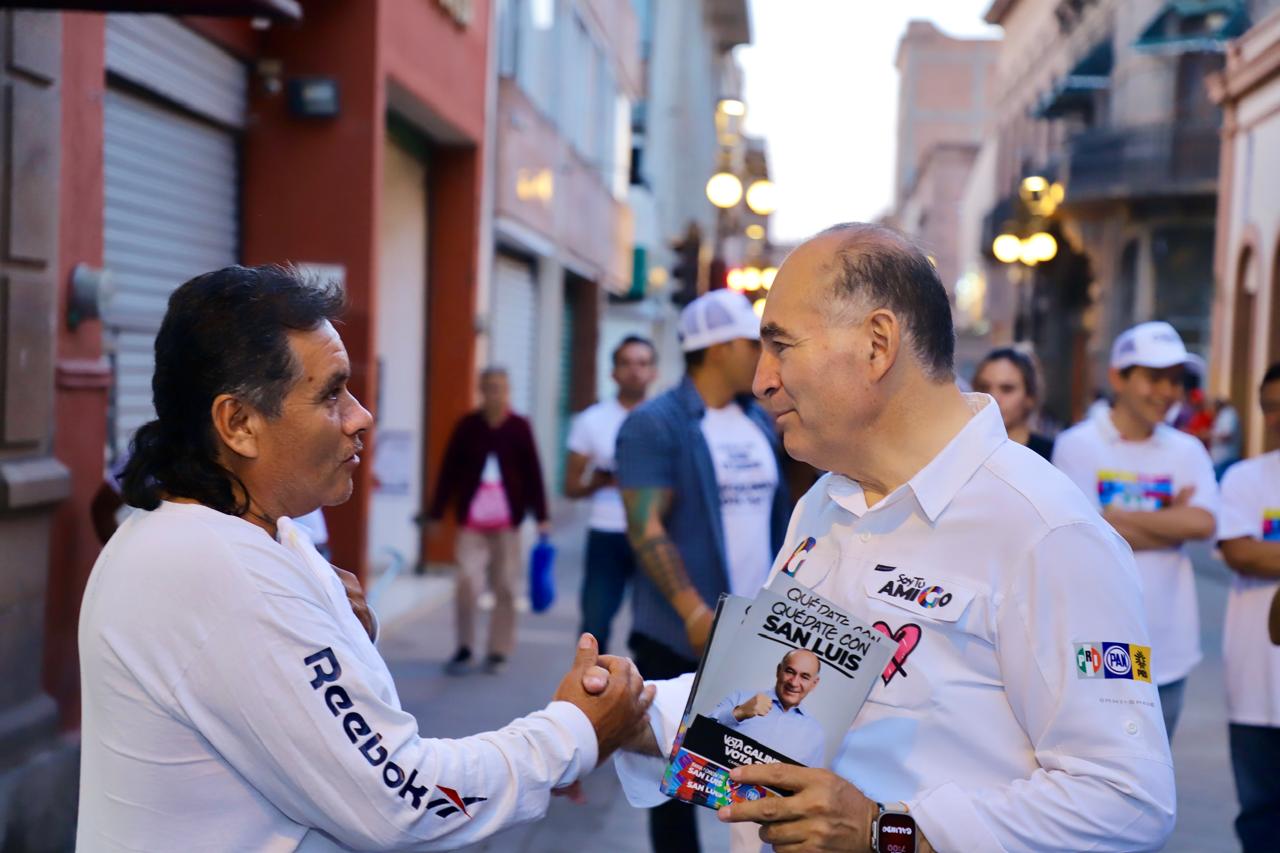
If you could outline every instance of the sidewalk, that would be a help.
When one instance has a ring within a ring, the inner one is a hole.
[[[1233,822],[1238,809],[1228,747],[1224,670],[1222,656],[1222,629],[1230,572],[1222,563],[1213,557],[1207,545],[1198,545],[1192,549],[1200,608],[1201,635],[1204,659],[1190,676],[1183,713],[1173,742],[1173,750],[1178,799],[1178,819],[1174,833],[1164,849],[1169,853],[1235,853],[1240,849],[1234,833]]]
[[[455,679],[442,674],[441,664],[455,649],[451,582],[446,582],[446,596],[433,594],[405,609],[402,603],[391,605],[402,611],[391,621],[381,614],[396,592],[393,586],[378,607],[384,631],[379,645],[395,679],[404,709],[415,715],[424,736],[459,737],[494,729],[547,704],[572,661],[578,632],[578,603],[585,532],[585,508],[562,506],[555,511],[557,601],[546,614],[520,613],[517,648],[505,673],[499,676],[473,675]],[[586,805],[577,805],[556,797],[543,821],[515,828],[465,850],[498,853],[649,853],[646,813],[626,804],[611,763],[596,769],[585,781]],[[698,809],[704,853],[727,853],[728,832],[709,809]],[[614,623],[613,650],[624,654],[628,626],[625,614]],[[487,620],[482,613],[478,636],[486,637]]]
[[[496,677],[477,675],[456,679],[442,675],[441,663],[453,650],[452,582],[430,575],[411,604],[391,603],[397,587],[391,587],[379,608],[384,627],[381,648],[395,678],[405,709],[417,717],[422,733],[435,737],[458,737],[496,728],[547,703],[571,661],[578,628],[578,596],[585,517],[572,508],[558,513],[556,534],[558,595],[555,606],[545,614],[520,614],[518,648],[506,673]],[[1201,608],[1201,633],[1206,658],[1191,676],[1184,711],[1174,744],[1179,816],[1177,826],[1165,850],[1169,853],[1231,853],[1238,850],[1231,825],[1237,809],[1228,753],[1221,645],[1221,628],[1229,574],[1204,546],[1194,551]],[[588,776],[584,807],[554,798],[546,820],[505,832],[467,850],[500,853],[554,853],[571,850],[587,853],[649,853],[645,814],[627,806],[610,765]],[[698,809],[704,852],[719,853],[728,849],[727,832],[710,810]],[[613,649],[625,654],[626,615],[615,623]],[[388,619],[387,606],[401,611]]]

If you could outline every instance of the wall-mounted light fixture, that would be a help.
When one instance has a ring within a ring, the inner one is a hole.
[[[287,85],[289,110],[292,115],[304,118],[335,118],[340,112],[339,86],[336,79],[329,77],[301,77],[289,79]]]

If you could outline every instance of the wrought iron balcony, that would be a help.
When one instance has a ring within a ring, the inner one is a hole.
[[[1070,203],[1111,199],[1183,196],[1208,196],[1216,193],[1219,168],[1219,123],[1177,123],[1091,130],[1077,135],[1068,142],[1067,198]]]

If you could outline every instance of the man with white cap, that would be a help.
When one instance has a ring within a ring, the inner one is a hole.
[[[1192,566],[1183,543],[1213,537],[1218,509],[1218,492],[1211,459],[1200,441],[1165,424],[1166,415],[1181,397],[1183,371],[1198,364],[1174,328],[1164,321],[1142,323],[1120,334],[1112,348],[1109,377],[1115,399],[1112,407],[1063,433],[1056,441],[1053,462],[1083,490],[1134,550],[1152,642],[1153,677],[1158,686],[1167,731],[1171,739],[1181,710],[1186,678],[1200,659],[1198,610]]]
[[[745,296],[730,290],[715,290],[694,300],[681,311],[679,331],[687,372],[680,385],[633,410],[619,430],[616,449],[617,475],[627,513],[628,536],[641,570],[633,595],[633,631],[629,641],[639,670],[648,678],[672,678],[694,670],[711,630],[712,610],[723,592],[754,597],[764,582],[785,534],[790,505],[779,472],[779,443],[770,418],[752,398],[751,387],[760,352],[759,321]],[[698,850],[693,807],[672,801],[651,811],[650,828],[654,849],[669,851]]]

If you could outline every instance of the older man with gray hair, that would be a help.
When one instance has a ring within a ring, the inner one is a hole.
[[[1151,652],[1132,552],[1069,480],[1039,456],[1007,438],[997,405],[986,395],[961,393],[953,374],[954,335],[948,298],[933,266],[918,247],[891,229],[848,223],[827,230],[794,250],[778,273],[762,318],[763,351],[752,388],[776,419],[789,454],[829,472],[800,500],[775,565],[896,641],[897,647],[828,771],[777,764],[736,768],[732,778],[794,792],[788,797],[732,804],[719,815],[735,825],[735,850],[759,849],[756,835],[779,851],[860,850],[1127,850],[1159,848],[1173,825],[1175,802],[1172,766],[1151,669]],[[617,762],[627,795],[638,806],[661,801],[656,782],[677,731],[691,678],[659,682],[650,732]],[[812,543],[803,560],[784,565],[785,555]]]

